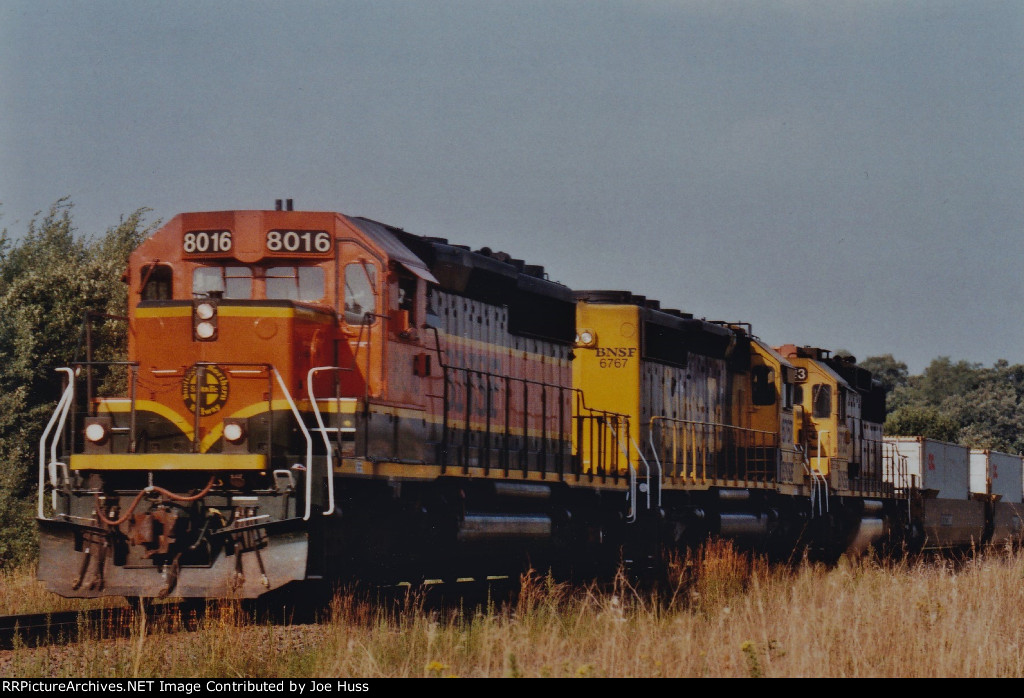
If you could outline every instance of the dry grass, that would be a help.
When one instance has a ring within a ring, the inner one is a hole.
[[[23,567],[11,570],[0,569],[0,615],[10,615],[32,613],[44,613],[87,609],[121,604],[120,599],[66,599],[45,590],[43,584],[36,580],[34,567]]]
[[[139,624],[125,640],[90,639],[71,646],[19,650],[0,659],[0,673],[6,676],[185,677],[669,677],[969,677],[1024,676],[1024,554],[991,554],[956,565],[941,561],[881,563],[873,560],[844,561],[832,569],[805,563],[795,568],[772,567],[734,552],[727,544],[719,544],[672,565],[672,583],[654,592],[635,590],[621,578],[610,588],[570,588],[540,576],[526,577],[514,608],[436,612],[414,601],[407,610],[392,614],[347,592],[334,596],[331,619],[323,624],[291,627],[254,624],[228,604],[204,620],[198,632],[173,634]]]

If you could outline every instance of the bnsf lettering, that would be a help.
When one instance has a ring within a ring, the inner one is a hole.
[[[600,347],[596,349],[596,356],[600,358],[603,357],[621,357],[626,358],[633,357],[637,351],[636,347]]]
[[[596,355],[599,359],[598,364],[601,369],[613,368],[626,368],[630,358],[634,357],[637,351],[637,347],[600,347],[596,349]]]

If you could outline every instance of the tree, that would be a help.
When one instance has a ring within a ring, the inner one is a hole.
[[[946,442],[956,442],[960,431],[960,427],[957,421],[935,408],[927,406],[904,406],[889,414],[884,424],[883,430],[886,435],[893,436],[920,436]]]
[[[873,377],[881,382],[887,394],[891,393],[896,387],[904,386],[908,383],[909,374],[907,365],[903,362],[896,361],[892,354],[885,354],[880,356],[872,356],[858,363],[861,367],[871,371]]]
[[[125,315],[127,294],[121,279],[129,254],[156,226],[143,227],[144,209],[140,209],[94,240],[76,235],[71,216],[72,203],[66,198],[57,201],[41,219],[33,218],[24,237],[12,243],[5,229],[0,235],[0,531],[0,566],[28,558],[34,551],[33,500],[38,442],[62,389],[55,368],[72,363],[79,348],[83,316],[87,310]],[[97,357],[109,359],[124,355],[126,327],[108,322],[97,334]]]

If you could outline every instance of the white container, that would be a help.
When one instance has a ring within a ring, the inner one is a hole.
[[[899,453],[907,458],[907,472],[922,490],[938,490],[938,497],[946,499],[968,499],[970,490],[970,451],[968,447],[948,443],[922,437],[885,437],[885,442],[893,445]]]
[[[1024,489],[1024,459],[1020,456],[984,449],[972,449],[970,455],[970,492],[975,493],[989,493],[1001,496],[1002,502],[1021,503]],[[991,480],[991,490],[987,490],[987,482]]]

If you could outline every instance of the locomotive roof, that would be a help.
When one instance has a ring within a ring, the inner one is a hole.
[[[829,351],[811,347],[797,347],[791,344],[787,344],[776,348],[777,353],[790,358],[805,358],[814,361],[820,370],[827,375],[839,385],[848,389],[853,389],[849,382],[841,375],[833,369],[827,356]]]
[[[750,340],[758,345],[762,350],[780,363],[780,365],[792,368],[793,366],[792,362],[785,357],[783,357],[781,353],[777,351],[758,337],[751,335]]]
[[[718,323],[696,318],[690,313],[685,313],[676,309],[662,309],[659,301],[625,291],[613,290],[582,290],[573,292],[574,299],[585,302],[624,305],[634,305],[640,308],[644,319],[655,324],[692,331],[700,331],[717,336],[726,337],[733,335],[733,330]]]
[[[633,305],[639,309],[639,316],[644,325],[648,354],[671,362],[671,355],[677,352],[679,347],[685,347],[686,351],[721,358],[732,356],[736,361],[745,362],[749,360],[746,343],[738,342],[740,332],[718,323],[696,318],[691,314],[672,309],[662,309],[658,301],[624,291],[614,290],[582,290],[573,293],[576,300],[596,304],[619,305]],[[745,351],[736,352],[738,347]]]
[[[391,259],[398,262],[416,275],[433,283],[439,283],[420,257],[414,254],[407,246],[400,242],[392,232],[392,228],[376,221],[360,217],[351,217],[347,219],[364,234],[383,249]]]
[[[390,251],[401,249],[401,254],[414,257],[422,266],[433,274],[433,280],[445,289],[473,296],[479,295],[488,297],[505,292],[515,291],[538,295],[569,303],[573,301],[572,291],[564,285],[547,279],[543,266],[528,264],[503,252],[494,252],[487,247],[474,251],[467,246],[454,244],[443,238],[416,235],[395,227],[365,218],[350,218],[353,224],[377,240],[387,241],[389,253],[401,261],[401,257]]]

